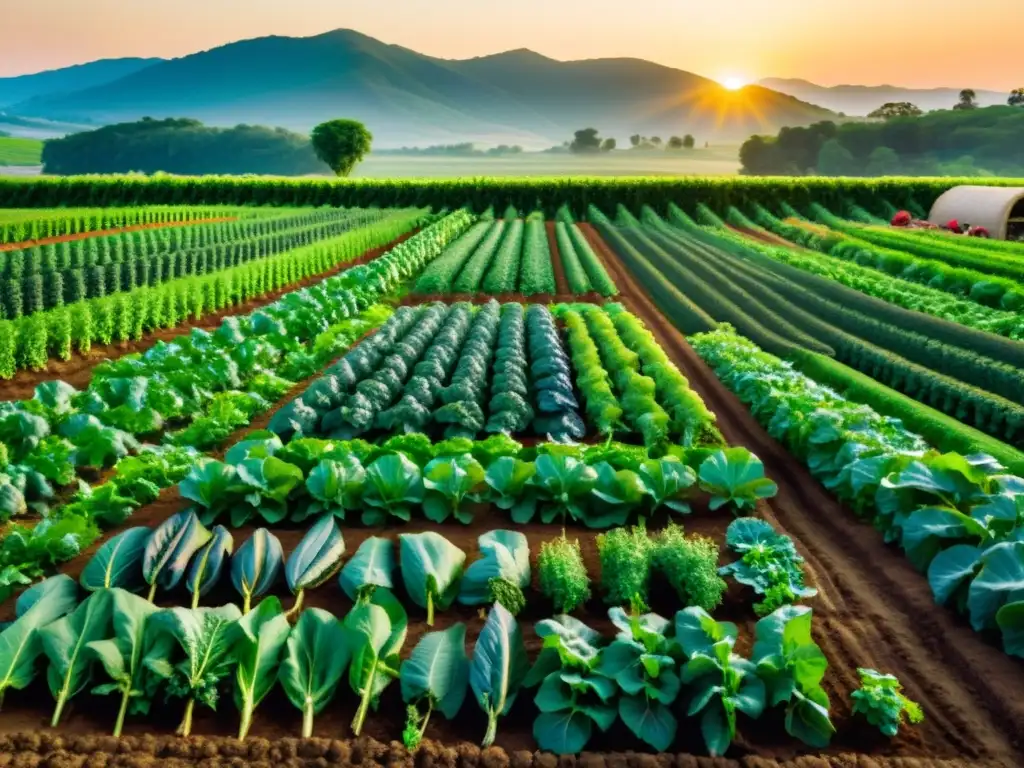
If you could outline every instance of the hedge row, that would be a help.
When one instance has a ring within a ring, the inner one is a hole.
[[[837,210],[850,203],[872,211],[882,211],[883,200],[900,207],[929,206],[945,190],[962,183],[1016,186],[1022,182],[1009,179],[899,178],[854,179],[818,177],[605,177],[417,179],[411,180],[379,179],[330,180],[233,177],[111,176],[0,178],[0,207],[110,206],[154,204],[204,204],[381,207],[459,207],[467,204],[476,210],[511,205],[522,210],[542,209],[550,217],[564,204],[580,215],[592,204],[612,211],[620,203],[637,212],[645,203],[661,211],[672,201],[691,212],[700,201],[722,211],[731,205],[745,206],[759,203],[775,211],[782,199],[801,209],[815,202]]]

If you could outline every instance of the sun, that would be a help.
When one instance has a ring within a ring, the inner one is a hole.
[[[727,90],[734,91],[742,89],[747,83],[743,78],[735,76],[731,76],[723,79],[722,84]]]

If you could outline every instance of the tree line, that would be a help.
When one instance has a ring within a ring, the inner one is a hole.
[[[565,145],[570,152],[579,154],[609,152],[617,148],[617,142],[615,138],[601,138],[598,129],[590,128],[575,131],[573,140]],[[672,136],[665,143],[659,136],[644,137],[639,134],[634,134],[629,138],[631,148],[639,150],[674,150],[693,149],[696,143],[695,139],[690,133],[682,137]]]

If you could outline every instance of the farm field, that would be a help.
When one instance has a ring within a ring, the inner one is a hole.
[[[2,256],[0,304],[22,311],[1,321],[0,380],[0,622],[0,751],[32,765],[104,754],[108,764],[427,762],[555,765],[556,758],[718,765],[1014,766],[1024,762],[1017,726],[1024,721],[1024,591],[1024,403],[1021,304],[1012,246],[897,235],[879,224],[893,207],[927,203],[930,188],[833,189],[734,193],[712,185],[657,199],[644,185],[595,184],[584,205],[575,189],[529,182],[518,192],[480,183],[462,208],[454,184],[382,185],[372,196],[397,207],[375,207],[360,185],[344,207],[321,207],[316,185],[292,208],[241,206],[244,187],[171,208],[50,210],[33,217],[0,211],[0,226],[38,222]],[[90,278],[66,301],[76,269]]]

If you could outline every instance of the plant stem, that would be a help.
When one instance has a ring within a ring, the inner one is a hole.
[[[66,688],[62,688],[58,696],[51,721],[51,727],[56,727],[59,723],[64,705],[66,702]]]
[[[251,606],[251,595],[247,592],[243,597],[243,615],[249,613]]]
[[[199,605],[200,599],[200,592],[198,588],[192,592],[193,594],[191,603],[191,607],[194,611]]]
[[[313,733],[314,714],[313,707],[313,703],[311,698],[307,697],[304,704],[303,711],[303,719],[302,734],[303,738],[311,738]]]
[[[130,698],[130,688],[124,691],[116,722],[114,727],[113,734],[114,737],[120,737],[122,732],[122,731]]]
[[[290,622],[294,616],[298,615],[301,612],[304,600],[304,589],[300,589],[296,594],[295,602],[291,609],[285,614],[286,619]]]
[[[428,588],[427,593],[427,626],[433,626],[434,622],[434,606],[432,593]]]
[[[155,581],[151,585],[148,594],[147,599],[150,603],[154,602],[157,589],[157,585]]]
[[[195,701],[192,697],[187,699],[184,715],[182,721],[177,730],[177,734],[181,736],[188,736],[191,734],[193,713]]]
[[[433,708],[433,702],[428,696],[428,709],[422,720],[421,726],[418,732],[420,741],[423,739]]]
[[[497,723],[497,712],[488,712],[488,726],[483,740],[481,746],[485,748],[492,745],[496,735]]]
[[[377,662],[372,665],[365,684],[363,696],[352,725],[353,735],[359,736],[366,716],[369,708],[373,685],[377,670]]]

